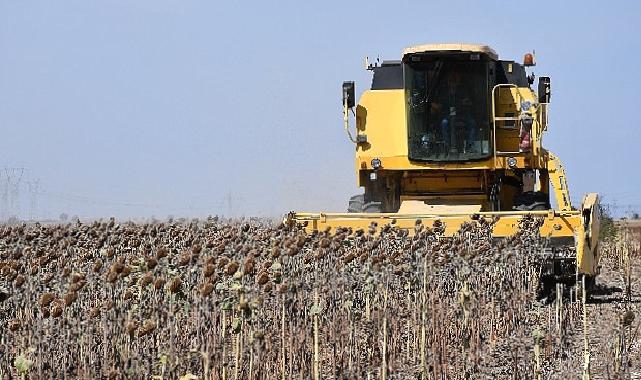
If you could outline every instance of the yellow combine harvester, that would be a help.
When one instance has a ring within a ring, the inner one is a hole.
[[[436,219],[444,223],[446,236],[457,232],[462,223],[481,217],[496,219],[492,233],[498,238],[511,236],[517,231],[520,219],[526,214],[541,218],[540,235],[548,240],[552,252],[551,275],[569,277],[578,273],[593,279],[598,269],[599,208],[597,194],[587,194],[580,209],[572,207],[564,169],[558,157],[542,147],[542,137],[548,126],[548,108],[550,100],[550,77],[539,77],[537,92],[532,89],[534,74],[528,74],[525,69],[534,65],[534,56],[525,54],[523,64],[499,59],[495,51],[488,46],[467,44],[427,44],[404,49],[401,61],[385,61],[381,64],[367,65],[373,72],[372,88],[364,92],[356,105],[354,82],[343,83],[343,96],[345,127],[356,148],[355,166],[358,185],[364,188],[364,194],[350,198],[348,213],[289,213],[285,223],[305,225],[308,230],[334,230],[338,227],[367,228],[375,221],[379,227],[391,222],[411,233],[417,219],[430,226]],[[356,134],[349,132],[349,111],[355,114]],[[552,193],[557,207],[553,209],[549,200]]]

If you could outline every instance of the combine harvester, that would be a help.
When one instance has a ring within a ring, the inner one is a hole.
[[[355,166],[358,186],[364,187],[364,194],[350,198],[348,213],[309,213],[293,212],[287,215],[285,223],[303,225],[308,231],[346,227],[367,229],[373,221],[379,226],[392,223],[413,233],[417,219],[430,227],[437,219],[445,224],[445,237],[454,235],[462,224],[481,217],[494,220],[493,235],[497,238],[509,237],[517,232],[520,219],[527,215],[542,219],[540,233],[549,243],[546,253],[546,273],[558,281],[573,280],[580,274],[592,282],[598,271],[599,208],[597,194],[586,194],[579,210],[572,206],[564,169],[558,157],[542,147],[542,137],[548,126],[548,110],[550,99],[550,77],[538,77],[538,92],[533,91],[534,74],[526,74],[526,68],[535,65],[533,54],[526,54],[522,65],[513,61],[499,59],[495,51],[488,46],[467,44],[427,44],[404,49],[401,61],[384,61],[381,65],[365,63],[373,73],[371,89],[364,92],[356,105],[354,82],[343,82],[344,126],[356,148]],[[356,133],[352,135],[349,125],[349,111],[356,115]],[[557,206],[554,210],[549,201],[552,192]]]

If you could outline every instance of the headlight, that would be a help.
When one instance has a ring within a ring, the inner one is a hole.
[[[526,100],[526,101],[521,102],[521,112],[528,112],[532,105],[531,102]]]
[[[375,158],[371,160],[371,165],[373,169],[378,169],[380,168],[382,164],[380,159],[379,158]]]
[[[507,159],[507,163],[510,168],[512,168],[516,167],[517,163],[517,161],[515,157],[508,157]]]

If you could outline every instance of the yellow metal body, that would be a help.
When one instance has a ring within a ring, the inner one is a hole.
[[[543,133],[547,130],[548,104],[538,104],[537,94],[529,87],[519,87],[513,84],[499,84],[491,89],[490,137],[493,153],[486,159],[463,162],[431,162],[410,160],[408,156],[408,128],[407,115],[408,93],[403,89],[380,89],[364,91],[355,109],[356,135],[349,138],[355,143],[355,167],[358,186],[366,186],[372,172],[380,174],[388,191],[398,198],[396,203],[413,200],[442,204],[472,204],[481,209],[479,215],[492,218],[499,217],[492,231],[496,237],[506,237],[516,233],[519,219],[526,213],[545,219],[540,231],[542,237],[561,238],[573,238],[575,242],[577,269],[579,273],[595,275],[598,267],[598,197],[593,193],[585,197],[582,207],[578,210],[572,207],[566,176],[560,159],[542,146]],[[289,213],[287,223],[305,223],[308,230],[322,230],[340,227],[367,228],[373,221],[381,226],[394,220],[396,226],[412,231],[417,218],[429,225],[437,219],[445,223],[447,236],[454,234],[463,222],[471,221],[471,215],[448,212],[431,214],[419,213],[402,214],[397,212],[379,213]],[[557,210],[523,212],[511,211],[514,193],[507,189],[502,193],[503,211],[492,211],[488,198],[492,176],[515,176],[518,170],[536,171],[540,174],[535,190],[555,197]],[[408,48],[410,53],[424,49],[463,50],[488,54],[496,59],[496,54],[489,47],[480,45],[440,44]],[[533,120],[530,130],[530,148],[524,151],[519,150],[521,120],[514,115],[527,116]],[[375,158],[381,163],[380,168],[371,166]],[[348,131],[347,106],[345,105],[345,126]],[[531,106],[526,109],[521,109],[525,101]]]

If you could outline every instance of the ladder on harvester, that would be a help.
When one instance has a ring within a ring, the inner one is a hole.
[[[515,114],[508,116],[497,116],[496,106],[497,96],[497,91],[503,88],[512,88],[519,89],[515,84],[498,84],[493,87],[492,92],[492,114],[494,159],[501,156],[509,156],[520,155],[524,152],[521,152],[517,149],[513,151],[499,151],[497,146],[497,124],[501,124],[498,127],[503,129],[520,130],[521,128],[521,120],[520,115]],[[521,104],[520,94],[516,91],[517,101],[515,104]]]

